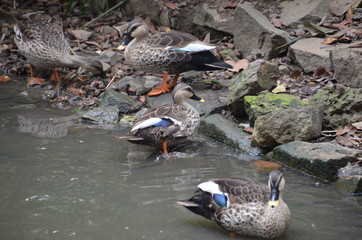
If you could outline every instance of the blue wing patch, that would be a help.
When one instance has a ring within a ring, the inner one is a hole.
[[[166,128],[172,125],[174,123],[168,119],[162,119],[162,120],[152,126],[158,127],[162,127]]]

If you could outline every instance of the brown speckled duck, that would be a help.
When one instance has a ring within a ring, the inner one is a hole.
[[[136,144],[144,144],[156,147],[162,147],[164,153],[168,153],[168,145],[175,145],[186,138],[192,135],[195,130],[198,126],[200,121],[200,117],[197,111],[189,104],[184,100],[188,99],[192,99],[200,102],[204,102],[204,100],[197,96],[189,85],[180,82],[174,89],[172,93],[174,104],[165,104],[150,109],[135,122],[128,136],[119,137]]]
[[[180,73],[192,70],[200,71],[225,69],[233,67],[217,58],[215,46],[201,41],[192,35],[187,33],[175,31],[162,32],[149,37],[149,29],[147,24],[143,21],[139,19],[135,19],[129,23],[124,42],[121,44],[127,46],[125,50],[125,59],[127,64],[136,69],[150,73],[158,74],[163,73],[163,82],[162,87],[156,87],[148,94],[151,96],[158,95],[167,92],[176,85]],[[171,84],[167,84],[168,74],[176,74]]]
[[[91,57],[85,57],[74,55],[70,55],[70,47],[65,38],[62,32],[45,22],[36,22],[26,21],[28,22],[20,23],[14,27],[15,35],[14,40],[21,54],[25,56],[30,63],[30,71],[31,77],[30,81],[34,81],[37,83],[41,83],[44,79],[35,78],[32,69],[32,65],[42,68],[52,68],[54,77],[57,81],[57,85],[56,89],[59,90],[60,84],[60,79],[55,69],[55,68],[68,67],[81,67],[88,71],[99,75],[103,70],[101,62]]]
[[[243,178],[216,179],[205,182],[198,185],[199,190],[189,200],[179,201],[178,203],[184,206],[191,211],[215,222],[227,230],[240,235],[258,237],[268,239],[273,239],[282,235],[290,225],[291,218],[291,214],[288,207],[282,198],[285,182],[281,172],[277,170],[270,172],[268,186],[249,179]]]

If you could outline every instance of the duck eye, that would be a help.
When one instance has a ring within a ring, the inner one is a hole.
[[[227,207],[227,205],[228,199],[226,195],[222,194],[214,194],[213,197],[214,201],[221,207]]]

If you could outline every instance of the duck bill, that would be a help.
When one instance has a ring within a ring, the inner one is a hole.
[[[121,46],[127,46],[133,39],[130,34],[126,34],[125,37],[124,41],[122,42]]]
[[[205,100],[201,98],[194,94],[190,97],[190,99],[198,101],[201,103],[204,103],[205,101]]]
[[[270,198],[268,202],[268,206],[272,208],[274,208],[278,207],[279,203],[279,190],[277,189],[271,189],[271,193]]]

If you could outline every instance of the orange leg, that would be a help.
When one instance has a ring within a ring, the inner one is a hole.
[[[168,153],[168,149],[167,148],[168,144],[167,141],[163,141],[162,143],[163,153],[166,154]]]
[[[179,74],[176,74],[171,84],[167,84],[168,76],[167,72],[163,73],[163,84],[160,86],[162,87],[158,86],[152,89],[148,96],[155,96],[160,95],[166,93],[170,91],[169,89],[175,86],[176,85],[178,80]]]
[[[28,85],[32,86],[33,85],[40,85],[44,83],[45,81],[46,80],[42,78],[38,78],[34,77],[33,67],[31,63],[29,63],[30,78],[28,82]]]
[[[61,80],[60,78],[56,70],[57,69],[53,69],[53,73],[51,78],[55,78],[57,83],[55,89],[55,91],[59,97],[60,91]]]

